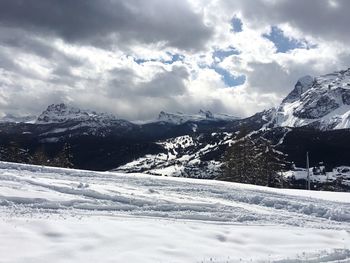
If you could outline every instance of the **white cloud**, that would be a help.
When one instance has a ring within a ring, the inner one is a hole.
[[[160,110],[171,111],[197,112],[200,108],[242,116],[247,116],[261,110],[277,105],[293,87],[299,77],[308,74],[317,75],[349,67],[350,63],[349,37],[348,30],[350,5],[348,1],[321,1],[317,0],[303,1],[299,0],[293,1],[242,0],[234,1],[214,0],[146,1],[134,0],[127,2],[116,0],[110,1],[110,6],[97,1],[84,7],[90,16],[90,20],[83,19],[77,24],[71,18],[60,25],[53,24],[54,20],[63,21],[64,17],[55,17],[46,3],[40,0],[35,2],[36,7],[42,5],[49,9],[46,13],[39,13],[29,6],[25,17],[19,17],[16,3],[6,0],[0,4],[4,15],[0,20],[0,113],[30,114],[40,112],[49,104],[65,101],[80,107],[112,112],[123,118],[134,119],[149,119],[156,116]],[[278,26],[286,37],[304,40],[317,46],[310,49],[295,49],[285,53],[277,53],[275,44],[261,35],[270,31],[271,26]],[[220,67],[237,76],[244,74],[247,80],[245,84],[231,88],[226,86],[222,76],[215,71],[213,67]],[[214,51],[232,49],[238,50],[240,54],[232,54],[223,59],[214,59]],[[241,18],[243,25],[243,32],[233,32],[231,22],[233,17]],[[58,2],[54,5],[60,10],[68,10],[69,6]],[[79,12],[80,1],[76,1],[74,5],[78,18],[82,16]],[[42,18],[45,23],[41,23],[35,16]],[[322,13],[324,19],[318,19]]]

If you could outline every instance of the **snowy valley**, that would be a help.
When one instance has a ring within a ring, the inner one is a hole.
[[[79,109],[62,104],[50,105],[37,119],[8,116],[0,124],[0,245],[1,263],[50,262],[211,262],[266,262],[285,263],[308,262],[350,262],[350,193],[325,191],[348,191],[350,187],[350,161],[347,154],[350,148],[348,85],[349,70],[315,78],[303,77],[279,107],[264,111],[243,119],[202,110],[197,114],[169,113],[161,112],[157,120],[141,123],[132,123],[109,114]],[[213,180],[222,175],[223,155],[239,141],[244,128],[252,145],[257,145],[262,141],[268,141],[273,150],[285,156],[290,167],[281,173],[291,190]],[[305,155],[307,151],[311,157],[310,177],[312,189],[324,191],[304,191],[306,182]],[[64,166],[76,169],[59,168],[48,166]]]
[[[350,129],[349,125],[350,103],[350,69],[317,77],[307,76],[300,78],[290,93],[279,106],[256,114],[247,118],[243,118],[201,110],[195,114],[174,113],[160,112],[159,117],[147,122],[132,122],[120,119],[110,114],[75,108],[62,103],[48,106],[35,121],[30,117],[15,118],[6,116],[0,123],[0,160],[25,163],[50,165],[49,161],[59,155],[64,149],[69,148],[70,163],[73,168],[103,171],[117,171],[125,173],[141,172],[153,175],[214,179],[222,174],[223,157],[228,148],[237,141],[237,136],[242,128],[246,129],[254,142],[262,138],[270,141],[275,149],[285,155],[290,165],[286,174],[290,178],[292,166],[305,168],[305,154],[309,151],[311,167],[317,167],[322,162],[330,176],[315,180],[316,184],[327,181],[335,187],[341,178],[341,191],[349,188],[346,176],[334,171],[343,166],[350,167],[350,160],[347,155],[350,150]],[[33,162],[33,157],[38,151],[47,155],[48,163]],[[301,177],[297,176],[301,181],[294,184],[294,188],[301,188],[303,184]]]

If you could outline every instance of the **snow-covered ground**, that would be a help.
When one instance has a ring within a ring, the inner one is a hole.
[[[350,193],[312,192],[299,190],[271,189],[263,187],[205,180],[159,177],[140,174],[99,173],[95,172],[4,163],[0,163],[0,262],[181,262],[350,262]]]
[[[340,167],[335,167],[332,171],[328,172],[321,172],[320,167],[314,167],[309,169],[310,182],[314,183],[331,183],[338,180],[342,185],[346,185],[350,186],[350,167],[346,166],[338,166]],[[291,179],[292,178],[296,180],[307,180],[307,169],[303,168],[296,168],[296,169],[285,172],[284,171],[284,176],[287,178]],[[325,166],[321,166],[322,169],[325,169]]]

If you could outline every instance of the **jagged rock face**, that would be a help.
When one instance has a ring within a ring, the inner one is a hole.
[[[344,92],[342,95],[342,100],[344,104],[349,105],[350,105],[350,92]]]
[[[290,93],[283,101],[283,103],[286,102],[293,102],[299,99],[300,99],[301,95],[303,94],[313,86],[315,82],[315,78],[311,76],[307,75],[299,79],[296,84],[295,87]]]
[[[346,70],[340,71],[314,78],[310,76],[302,77],[297,83],[294,89],[283,101],[276,111],[274,120],[275,126],[290,127],[296,127],[309,126],[323,130],[350,128],[350,69]]]
[[[179,124],[183,123],[187,121],[187,118],[180,113],[178,114],[171,113],[167,113],[163,111],[161,111],[158,117],[158,121],[161,121],[175,124]]]
[[[117,120],[116,117],[110,114],[102,113],[97,113],[93,111],[83,111],[77,108],[69,107],[66,104],[63,103],[59,104],[53,104],[48,107],[38,118],[36,122],[37,124],[58,123],[63,123],[69,121],[77,121],[84,122],[93,121],[101,123],[108,123],[109,121],[113,121]]]
[[[198,114],[193,114],[175,113],[167,113],[163,111],[161,111],[158,117],[158,120],[161,121],[170,123],[175,124],[182,124],[186,122],[192,121],[193,122],[205,120],[209,120],[214,119],[214,115],[209,111],[206,111],[200,110]]]
[[[48,126],[52,128],[40,133],[40,141],[44,143],[49,142],[61,141],[69,137],[93,136],[102,137],[110,136],[111,134],[122,135],[126,133],[131,133],[139,128],[138,126],[127,121],[117,119],[114,115],[105,113],[97,113],[93,111],[83,110],[77,109],[79,108],[70,107],[63,103],[59,104],[52,104],[40,115],[35,123],[38,126]]]
[[[209,111],[205,111],[201,110],[200,109],[199,114],[203,115],[208,119],[213,119],[214,117],[213,113]]]
[[[158,117],[158,121],[165,122],[177,125],[186,123],[187,122],[191,122],[212,121],[222,121],[222,120],[226,121],[237,120],[238,118],[236,117],[224,114],[215,114],[211,113],[213,112],[200,110],[198,114],[194,114],[174,113],[169,113],[162,111],[160,113]]]
[[[65,104],[61,103],[62,104],[55,104],[49,105],[47,109],[38,117],[37,122],[38,123],[58,123],[67,121],[68,117],[74,117],[80,114],[80,110],[75,108],[68,108]]]
[[[296,117],[307,119],[315,119],[320,118],[328,114],[339,107],[341,105],[337,101],[342,90],[337,89],[336,91],[331,91],[327,93],[321,93],[316,90],[308,94],[308,98],[294,110],[293,115]]]

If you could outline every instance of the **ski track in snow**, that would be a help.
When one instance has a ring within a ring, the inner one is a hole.
[[[109,215],[118,214],[198,220],[217,221],[250,224],[274,224],[338,229],[350,226],[350,202],[335,202],[328,200],[320,200],[306,196],[280,195],[281,189],[269,189],[262,187],[251,187],[238,184],[199,180],[152,177],[145,175],[132,175],[109,173],[103,173],[52,168],[42,168],[34,166],[25,166],[17,165],[15,170],[9,164],[0,164],[1,171],[0,178],[0,202],[1,208],[14,213],[51,213],[59,209],[59,213],[70,214],[93,214],[108,213]]]
[[[73,246],[61,248],[77,257],[53,262],[101,262],[85,258],[74,252],[74,240],[76,232],[69,234],[71,228],[84,226],[80,231],[89,231],[102,222],[107,232],[117,228],[125,236],[135,227],[147,226],[140,232],[157,239],[176,232],[174,243],[159,243],[159,250],[152,252],[153,257],[147,254],[146,250],[155,250],[154,245],[142,243],[139,253],[122,254],[117,261],[102,260],[106,262],[236,262],[237,257],[241,260],[258,260],[265,255],[264,263],[277,259],[281,262],[302,262],[298,259],[311,259],[303,262],[317,262],[323,258],[323,262],[331,262],[330,259],[348,263],[350,259],[350,193],[312,192],[299,190],[271,189],[264,187],[214,181],[177,178],[158,177],[140,174],[121,174],[109,172],[96,172],[15,164],[0,162],[0,229],[5,229],[5,234],[0,234],[0,256],[9,249],[1,239],[14,240],[12,244],[26,246],[28,241],[35,251],[45,248],[35,246],[32,235],[27,234],[31,231],[54,241],[61,240],[61,235],[66,236]],[[209,239],[217,245],[225,255],[219,258],[217,249],[209,249],[214,244],[204,242],[199,256],[190,255],[191,249],[198,252],[198,246],[192,248],[198,241],[193,235],[199,238]],[[15,253],[8,262],[43,262],[32,256],[30,249],[24,249],[21,256],[30,255],[25,259],[16,257]],[[264,244],[250,256],[245,258],[256,242],[263,243],[268,235],[269,244]],[[296,255],[296,251],[301,253],[298,243],[305,249],[315,253]],[[184,242],[188,245],[180,250],[173,249],[174,256],[171,247]],[[87,243],[96,241],[97,237],[89,232]],[[137,238],[130,246],[138,246],[144,236]],[[305,245],[305,237],[303,233],[311,234],[306,240],[314,243]],[[281,255],[298,257],[294,261],[281,257]],[[245,238],[254,235],[254,241],[251,245]],[[103,232],[107,239],[113,240],[112,235]],[[280,251],[280,258],[269,257]],[[278,240],[284,236],[289,237],[280,244]],[[235,244],[235,250],[224,243]],[[25,223],[27,228],[17,233]],[[114,243],[119,244],[119,239],[114,238]],[[321,248],[329,249],[325,252],[320,251]],[[338,251],[330,250],[336,248],[343,249]],[[59,230],[52,229],[56,224]],[[270,241],[274,248],[269,248]],[[43,229],[39,231],[41,224]]]

